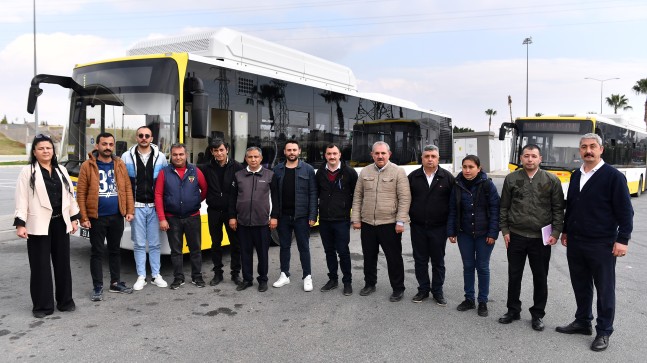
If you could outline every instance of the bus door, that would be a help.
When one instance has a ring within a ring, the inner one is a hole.
[[[245,152],[248,146],[249,132],[249,117],[247,112],[243,112],[233,111],[231,126],[231,140],[230,144],[231,149],[229,155],[242,164],[244,162]]]

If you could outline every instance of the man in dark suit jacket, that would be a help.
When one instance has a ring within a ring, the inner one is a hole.
[[[563,232],[561,241],[563,245],[568,247],[567,256],[572,284],[576,300],[577,308],[574,321],[568,325],[555,328],[559,333],[591,335],[593,288],[594,283],[597,291],[597,314],[596,337],[590,348],[595,351],[602,351],[608,347],[609,337],[613,331],[613,323],[615,312],[615,272],[616,258],[625,256],[633,227],[633,210],[625,176],[600,158],[603,152],[602,140],[598,135],[590,133],[581,137],[579,149],[583,162],[580,170],[574,172],[569,185]]]
[[[443,293],[443,287],[445,276],[445,267],[444,260],[447,237],[447,221],[449,213],[449,200],[455,179],[451,173],[439,167],[439,151],[436,145],[428,145],[423,148],[422,159],[422,167],[414,171],[408,176],[411,193],[411,205],[409,211],[411,222],[411,239],[415,264],[415,274],[419,285],[417,294],[411,300],[416,303],[421,302],[428,297],[430,292],[438,305],[445,306],[447,303]],[[432,267],[432,278],[430,283],[428,268],[430,259]]]

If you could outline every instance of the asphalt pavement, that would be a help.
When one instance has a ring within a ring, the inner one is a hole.
[[[102,302],[91,302],[89,298],[92,285],[89,269],[90,247],[87,240],[72,236],[71,260],[77,311],[70,313],[57,312],[44,319],[32,318],[26,243],[14,235],[9,214],[0,218],[0,347],[3,361],[197,361],[253,362],[296,361],[329,362],[370,361],[401,362],[406,361],[607,362],[611,361],[642,362],[647,354],[647,345],[643,336],[647,322],[647,305],[643,305],[647,283],[645,268],[647,237],[644,221],[647,214],[647,197],[632,199],[636,213],[634,232],[627,256],[617,260],[617,307],[614,332],[608,351],[596,353],[588,349],[593,337],[558,334],[554,329],[573,320],[575,307],[564,247],[554,245],[549,276],[549,298],[545,316],[546,331],[538,332],[531,329],[528,309],[532,304],[532,276],[526,267],[522,288],[522,319],[505,326],[496,321],[506,310],[507,260],[501,236],[491,257],[490,316],[482,318],[475,311],[459,312],[455,308],[463,299],[462,265],[457,246],[447,243],[445,294],[449,305],[442,307],[429,300],[417,304],[410,302],[417,288],[408,226],[403,236],[406,293],[402,302],[389,302],[390,289],[384,256],[380,253],[377,292],[367,297],[357,294],[363,285],[362,260],[359,232],[351,231],[354,295],[347,297],[338,289],[323,294],[319,289],[327,281],[325,257],[318,231],[314,229],[310,240],[315,291],[304,293],[297,247],[292,244],[291,283],[279,289],[271,287],[264,293],[258,293],[256,281],[253,288],[238,293],[229,279],[215,287],[198,288],[189,283],[174,291],[149,284],[142,290],[129,295],[106,293]],[[123,251],[121,277],[131,286],[137,276],[131,251]],[[279,276],[279,247],[270,248],[270,286]],[[213,277],[210,252],[203,252],[203,273],[207,282]],[[170,258],[162,258],[162,274],[169,283],[173,276]],[[190,270],[188,255],[185,259],[185,274]],[[6,204],[6,215],[13,210],[13,204]],[[104,260],[104,277],[108,276],[107,262]],[[497,177],[494,182],[500,187],[503,179]],[[0,188],[0,201],[7,191]],[[230,273],[226,262],[225,277]]]

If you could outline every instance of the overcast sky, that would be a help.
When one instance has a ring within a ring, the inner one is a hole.
[[[421,107],[449,114],[456,125],[482,131],[487,130],[486,109],[494,108],[493,128],[511,119],[506,97],[512,96],[512,117],[525,116],[526,100],[526,51],[529,55],[529,114],[547,114],[600,112],[600,82],[584,79],[588,77],[600,79],[621,78],[604,82],[604,98],[612,94],[626,95],[634,109],[626,113],[636,124],[642,121],[646,96],[638,96],[631,89],[638,79],[647,78],[647,2],[643,0],[532,0],[522,1],[500,0],[266,0],[262,1],[164,0],[36,0],[37,72],[70,76],[75,64],[122,56],[137,40],[211,30],[224,26],[309,53],[349,67],[354,71],[360,91],[382,93],[413,101]],[[34,120],[26,111],[27,92],[33,73],[33,0],[0,0],[0,117],[5,114],[10,121]],[[68,115],[68,94],[56,85],[44,85],[45,94],[39,99],[39,120],[62,124]],[[527,37],[532,37],[532,44],[527,47],[521,43]],[[605,104],[603,113],[613,113]]]

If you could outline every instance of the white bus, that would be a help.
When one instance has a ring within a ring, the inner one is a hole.
[[[186,144],[190,163],[203,163],[210,155],[206,150],[211,138],[221,138],[231,145],[230,156],[242,163],[247,146],[258,146],[263,150],[263,166],[270,168],[283,160],[283,149],[286,139],[297,139],[302,147],[301,158],[316,168],[324,162],[324,146],[333,142],[339,145],[344,159],[350,161],[352,156],[368,153],[369,143],[379,140],[389,142],[393,152],[392,161],[407,166],[409,172],[420,162],[421,146],[433,142],[440,147],[441,163],[448,167],[452,160],[452,125],[450,116],[422,109],[410,102],[378,94],[364,94],[358,91],[353,73],[349,68],[282,46],[224,28],[213,32],[140,42],[131,49],[126,57],[76,65],[71,77],[39,75],[32,80],[27,111],[33,111],[43,83],[58,84],[71,90],[70,115],[63,141],[63,154],[60,158],[72,176],[78,175],[80,165],[93,148],[96,135],[105,131],[116,136],[116,155],[120,155],[135,141],[134,132],[139,126],[148,125],[152,130],[155,142],[168,157],[170,144],[177,142]],[[202,205],[202,248],[210,248],[211,242],[207,227],[206,206]],[[122,241],[122,248],[133,249],[128,226]],[[162,234],[162,253],[170,253],[165,234]],[[382,127],[369,126],[382,123]],[[357,143],[356,138],[367,141]]]

